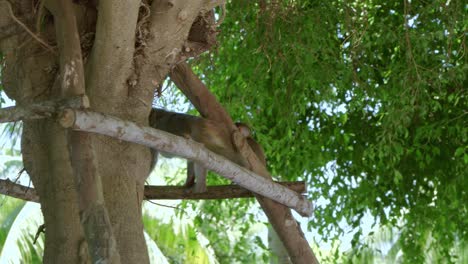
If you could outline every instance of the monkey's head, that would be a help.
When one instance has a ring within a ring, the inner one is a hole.
[[[246,138],[251,137],[251,130],[249,126],[247,124],[239,122],[234,123],[242,135]]]
[[[250,128],[247,124],[239,122],[234,123],[237,127],[242,136],[244,136],[247,142],[250,146],[262,164],[266,166],[266,159],[263,148],[262,148],[260,144],[259,144],[253,139],[251,130]]]

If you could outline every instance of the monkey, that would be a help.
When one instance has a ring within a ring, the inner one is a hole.
[[[255,141],[252,136],[252,132],[250,128],[247,124],[239,122],[236,122],[235,124],[237,128],[244,137],[246,140],[248,144],[256,155],[260,162],[265,166],[266,166],[266,159],[263,148],[262,148],[260,144]]]
[[[150,115],[149,122],[150,126],[178,136],[193,140],[202,144],[208,149],[227,158],[240,166],[248,167],[249,166],[233,144],[231,138],[232,131],[225,126],[214,121],[200,117],[185,114],[166,111],[161,109],[153,108]],[[206,178],[207,170],[201,165],[188,159],[187,164],[187,177],[185,186],[190,187],[194,186],[194,193],[206,192]],[[261,162],[265,165],[266,161],[263,149],[252,137],[250,128],[245,123],[236,123],[237,127]],[[152,150],[153,159],[152,168],[154,167],[157,161],[157,151]],[[161,153],[164,157],[173,157],[165,153]]]

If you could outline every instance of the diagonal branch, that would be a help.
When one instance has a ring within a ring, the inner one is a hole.
[[[264,210],[270,222],[281,239],[291,259],[295,263],[319,263],[307,242],[300,227],[296,222],[289,208],[259,195],[256,195],[257,199]],[[177,65],[171,73],[170,77],[195,106],[202,116],[215,121],[221,122],[232,129],[234,134],[236,131],[232,119],[204,84],[193,72],[186,62]],[[237,137],[233,134],[234,143],[239,149],[239,151],[251,166],[252,171],[271,181],[271,176],[264,166],[254,153],[249,145],[242,141],[236,142]]]
[[[241,186],[247,189],[276,201],[294,209],[300,214],[304,216],[311,216],[313,210],[312,205],[307,199],[283,186],[275,183],[268,179],[259,176],[247,169],[239,166],[231,161],[202,147],[200,143],[170,134],[166,132],[148,127],[140,126],[132,122],[123,120],[103,114],[70,109],[63,112],[59,121],[62,126],[71,128],[78,131],[84,131],[102,134],[119,139],[144,145],[164,152],[173,154],[196,162]]]
[[[185,62],[183,62],[176,65],[169,75],[171,79],[183,93],[191,102],[199,112],[202,117],[229,125],[232,131],[237,129],[228,113],[217,101],[216,97],[209,91],[205,85]]]

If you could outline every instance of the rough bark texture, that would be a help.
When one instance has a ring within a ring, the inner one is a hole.
[[[39,194],[44,220],[47,226],[44,257],[44,263],[56,263],[61,262],[77,263],[80,259],[78,252],[81,242],[84,238],[79,220],[77,199],[72,176],[66,135],[64,130],[58,125],[49,120],[23,122],[22,148],[24,164]],[[23,30],[18,34],[1,40],[0,47],[5,57],[5,68],[2,76],[5,92],[19,104],[27,105],[33,102],[51,98],[57,63],[55,54],[32,39],[30,35]],[[14,24],[15,20],[11,15],[10,10],[19,19],[30,28],[34,30],[33,10],[30,1],[17,1],[14,5],[4,1],[0,1],[0,11],[1,23]],[[52,26],[46,24],[41,37],[46,40],[53,38],[55,32]]]
[[[101,177],[97,169],[94,147],[92,141],[92,135],[83,132],[67,131],[70,157],[78,199],[80,220],[84,232],[89,254],[93,263],[120,263],[120,257],[116,247],[116,243],[110,222],[109,216],[104,202]],[[74,9],[71,1],[51,0],[44,0],[45,7],[53,14],[56,31],[56,37],[59,48],[60,66],[60,71],[57,79],[60,84],[60,95],[64,97],[81,96],[85,95],[84,71],[81,48]]]
[[[179,55],[187,38],[192,24],[203,8],[204,1],[152,1],[151,6],[146,2],[135,1],[117,0],[101,0],[96,7],[96,1],[72,1],[85,63],[85,73],[86,93],[89,97],[92,109],[146,125],[155,89],[163,80]],[[69,40],[77,36],[56,35],[65,24],[59,24],[52,15],[55,7],[52,3],[44,6],[30,0],[10,1],[0,0],[0,28],[13,28],[0,35],[0,50],[4,57],[5,67],[2,75],[5,92],[19,104],[25,105],[40,101],[57,99],[63,92],[60,88],[67,76],[59,76],[60,72],[65,73],[64,64],[59,63],[65,49],[75,51]],[[69,153],[69,139],[65,130],[51,120],[31,120],[23,123],[22,147],[24,164],[40,197],[41,206],[46,226],[46,234],[44,263],[77,263],[88,260],[89,253],[85,250],[83,230],[80,223],[78,203]],[[149,172],[150,162],[149,150],[145,147],[100,136],[92,136],[91,140],[95,150],[96,173],[101,176],[104,198],[122,263],[149,263],[141,218],[141,205],[143,197],[143,184]]]

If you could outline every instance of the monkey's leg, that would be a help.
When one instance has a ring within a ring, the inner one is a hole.
[[[194,186],[194,192],[197,193],[201,193],[206,191],[206,178],[207,170],[202,166],[197,163],[195,163],[191,161],[187,161],[187,176],[185,184],[185,186],[189,188],[193,186]]]
[[[195,182],[195,177],[194,162],[190,161],[187,161],[187,176],[185,184],[185,187],[189,188],[194,186]]]
[[[196,177],[194,191],[196,193],[201,193],[206,192],[206,180],[207,172],[206,168],[201,165],[197,163],[194,163],[193,168],[194,166],[194,169],[195,179]]]

